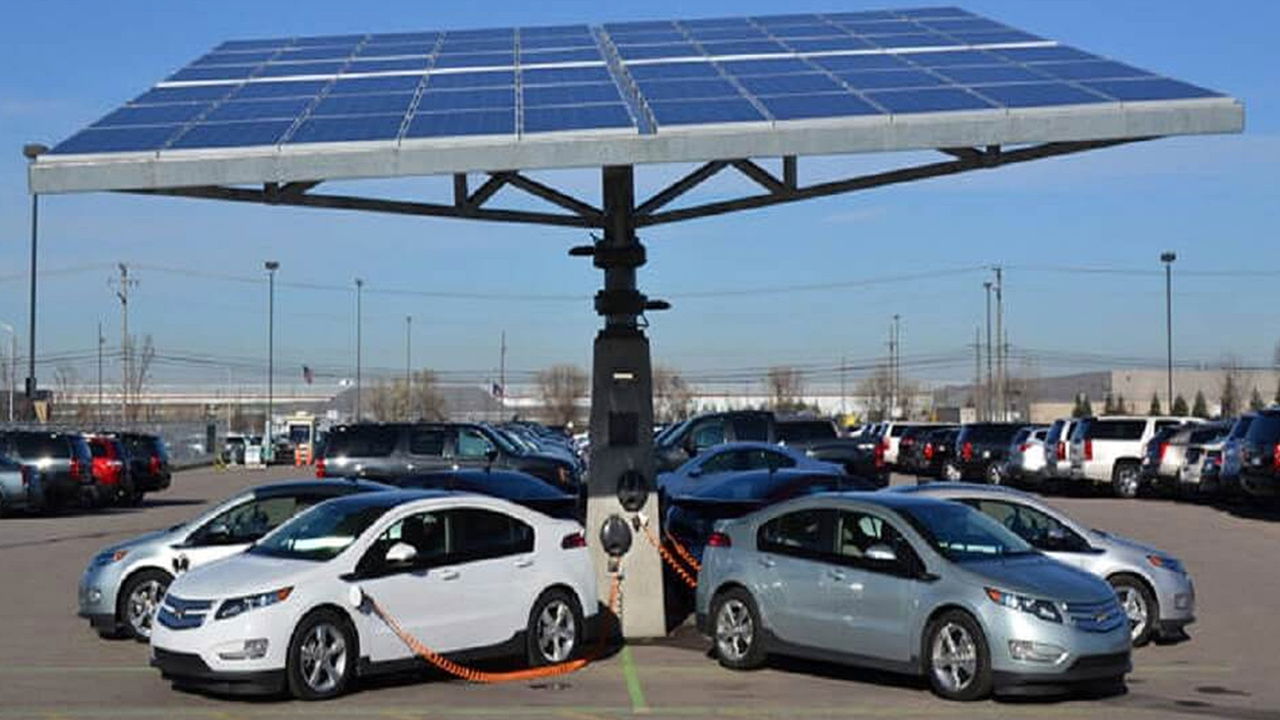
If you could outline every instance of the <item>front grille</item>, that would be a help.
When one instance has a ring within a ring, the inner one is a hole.
[[[1130,662],[1130,654],[1125,652],[1111,654],[1083,656],[1077,659],[1072,668],[1077,670],[1123,668],[1128,666]]]
[[[1095,603],[1066,603],[1068,621],[1080,629],[1087,632],[1096,632],[1100,633],[1109,632],[1128,622],[1127,617],[1116,599],[1112,598],[1106,601]]]
[[[213,601],[205,600],[189,600],[166,594],[156,617],[158,622],[168,628],[178,630],[193,629],[201,626],[206,616],[212,608]]]

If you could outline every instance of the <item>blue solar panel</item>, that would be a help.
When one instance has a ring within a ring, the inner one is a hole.
[[[191,126],[180,136],[172,142],[171,147],[181,149],[271,145],[277,143],[293,124],[292,120],[259,121],[199,124]]]
[[[680,125],[753,121],[762,121],[766,119],[748,99],[739,99],[651,102],[650,107],[659,125]]]
[[[280,100],[261,100],[223,103],[206,116],[206,120],[215,122],[266,119],[291,119],[298,116],[309,107],[313,100],[309,98],[293,98]]]
[[[1107,102],[1107,98],[1064,83],[1029,83],[1021,84],[978,86],[975,90],[1001,104],[1010,107],[1023,107],[1079,104]]]
[[[387,94],[372,94],[329,96],[323,99],[311,112],[312,116],[394,114],[402,116],[407,112],[414,98],[414,93],[389,93]]]
[[[841,116],[855,116],[881,113],[875,107],[851,94],[845,93],[828,93],[830,94],[790,95],[760,98],[762,102],[770,113],[778,120],[802,119]]]
[[[621,103],[592,105],[525,108],[523,122],[523,132],[534,133],[555,131],[635,127],[626,105]]]
[[[992,104],[969,92],[959,88],[932,88],[883,91],[868,93],[869,98],[892,113],[916,113],[986,109],[993,108]]]
[[[622,103],[622,99],[614,83],[601,83],[599,84],[579,84],[534,86],[523,89],[523,99],[525,106],[572,105],[606,102]]]
[[[397,140],[403,119],[403,112],[392,115],[371,115],[355,117],[338,117],[312,118],[305,121],[298,127],[289,139],[289,143],[345,142],[353,141]]]
[[[782,122],[872,115],[968,111],[1217,97],[1217,93],[1056,43],[954,7],[612,23],[595,28],[581,25],[244,40],[223,43],[54,149],[52,153],[111,152],[419,138],[620,129],[648,133],[703,124]]]
[[[478,135],[507,134],[515,134],[515,118],[514,109],[504,111],[472,111],[418,114],[410,122],[405,134],[406,138]]]

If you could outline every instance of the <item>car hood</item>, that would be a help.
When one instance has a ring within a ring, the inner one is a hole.
[[[1153,554],[1168,556],[1169,554],[1152,547],[1126,537],[1111,534],[1104,531],[1094,530],[1090,531],[1099,544],[1111,551],[1142,556]]]
[[[170,586],[169,592],[186,599],[212,599],[239,596],[269,591],[293,585],[325,563],[247,554],[233,556],[198,567],[177,577]]]
[[[169,529],[154,531],[143,534],[125,541],[107,546],[101,549],[100,553],[113,553],[120,550],[138,551],[172,544],[181,541],[187,529],[186,525],[181,525]]]
[[[1107,583],[1094,575],[1038,553],[964,562],[959,565],[984,586],[1055,601],[1078,602],[1102,602],[1114,597],[1114,592]]]

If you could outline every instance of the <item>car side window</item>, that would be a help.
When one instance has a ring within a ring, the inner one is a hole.
[[[385,556],[388,550],[399,542],[413,546],[417,553],[416,558],[410,569],[426,568],[446,562],[451,546],[447,525],[443,512],[426,512],[409,515],[393,523],[375,540],[357,565],[357,573],[364,575],[385,573],[393,569],[386,565]]]
[[[832,555],[833,511],[812,509],[785,514],[773,519],[761,526],[757,538],[757,548],[765,552],[814,559],[827,559]]]
[[[437,428],[413,428],[410,433],[409,452],[414,455],[427,456],[442,456],[444,452],[446,434],[444,430]]]
[[[254,542],[299,512],[299,500],[293,496],[282,496],[248,501],[229,509],[210,520],[193,535],[190,541],[192,545],[201,546],[245,544]]]
[[[737,451],[727,451],[713,454],[698,466],[704,474],[730,471],[737,469]]]
[[[749,464],[752,469],[773,469],[794,467],[796,463],[794,459],[783,453],[766,450],[754,450],[749,453]]]
[[[457,455],[462,458],[485,458],[490,451],[494,449],[493,444],[480,432],[472,428],[462,428],[458,431],[457,448]]]
[[[450,551],[450,562],[470,562],[532,552],[534,545],[534,532],[531,526],[518,519],[500,512],[476,508],[463,508],[447,512],[452,544]]]
[[[694,448],[699,451],[725,442],[725,426],[722,420],[716,419],[701,423],[692,430],[690,437]]]
[[[852,511],[841,511],[839,517],[839,540],[837,553],[842,563],[874,571],[898,574],[907,573],[921,566],[920,560],[904,536],[891,524],[883,518],[872,514]],[[868,550],[874,545],[886,545],[894,551],[898,559],[891,561],[867,557]]]
[[[994,519],[1037,549],[1044,551],[1071,552],[1079,552],[1088,549],[1089,545],[1085,539],[1055,518],[1033,507],[1017,503],[995,500],[977,500],[964,502]]]

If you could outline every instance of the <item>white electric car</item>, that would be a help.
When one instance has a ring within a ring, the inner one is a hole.
[[[322,503],[281,526],[244,553],[180,575],[169,588],[156,615],[151,637],[152,664],[177,686],[228,693],[289,693],[302,699],[325,699],[341,694],[356,676],[411,668],[423,664],[372,609],[374,602],[424,645],[455,660],[524,655],[533,666],[567,661],[579,650],[597,610],[595,577],[580,524],[554,519],[498,498],[437,491],[391,491],[354,495]]]

